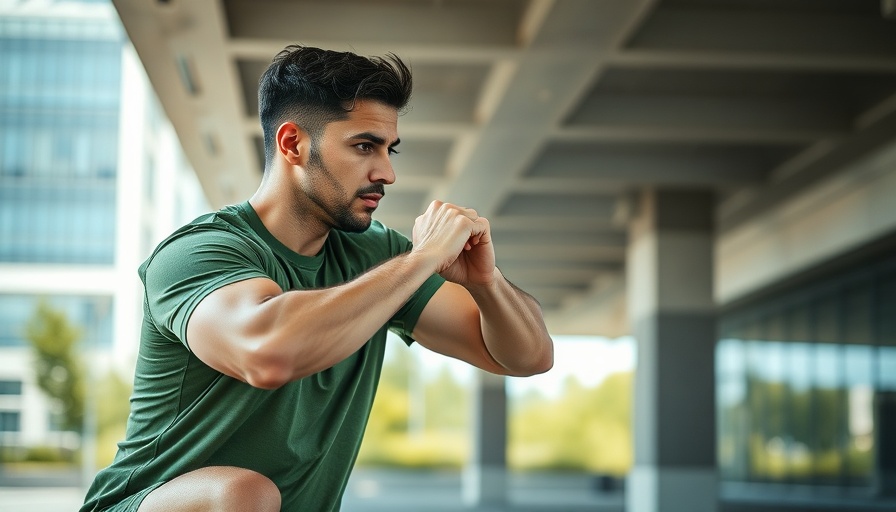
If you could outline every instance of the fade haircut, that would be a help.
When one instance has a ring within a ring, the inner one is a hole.
[[[298,45],[290,45],[276,55],[259,81],[259,115],[263,131],[266,169],[272,164],[276,150],[276,130],[283,122],[293,121],[310,134],[314,151],[326,124],[334,121],[346,119],[359,100],[376,100],[402,111],[409,101],[412,89],[412,79],[410,69],[395,54],[388,54],[384,57],[362,57],[350,52],[339,52]]]

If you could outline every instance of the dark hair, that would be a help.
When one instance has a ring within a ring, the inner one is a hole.
[[[358,100],[370,99],[376,100],[401,110],[408,104],[412,89],[412,81],[410,69],[393,53],[382,57],[362,57],[350,52],[339,52],[291,44],[276,55],[259,81],[259,112],[264,138],[266,168],[272,163],[276,146],[275,133],[280,124],[288,120],[295,122],[310,134],[313,142],[322,134],[325,124],[346,118]]]

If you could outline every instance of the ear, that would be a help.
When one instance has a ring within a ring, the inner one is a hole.
[[[276,139],[277,151],[288,164],[296,166],[304,166],[307,161],[310,149],[310,137],[306,131],[294,123],[290,122],[285,122],[278,127],[276,134]]]

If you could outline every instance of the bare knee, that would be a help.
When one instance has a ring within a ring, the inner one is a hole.
[[[278,488],[269,478],[257,472],[243,468],[224,466],[202,468],[180,476],[164,484],[150,493],[139,507],[139,512],[172,511],[247,512],[280,512],[281,496]]]
[[[239,468],[228,467],[222,468],[223,477],[219,480],[218,487],[212,494],[216,503],[214,510],[230,511],[273,512],[279,512],[281,505],[281,496],[278,488],[269,478],[255,471]]]

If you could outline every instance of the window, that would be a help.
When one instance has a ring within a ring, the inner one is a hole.
[[[21,416],[20,412],[6,411],[0,411],[0,432],[21,432]]]
[[[22,382],[18,380],[0,380],[0,395],[22,395]]]
[[[826,486],[871,491],[879,477],[875,463],[882,434],[878,423],[883,395],[896,389],[896,264],[884,261],[815,283],[724,315],[720,323],[720,340],[716,348],[718,451],[719,470],[724,481]]]

